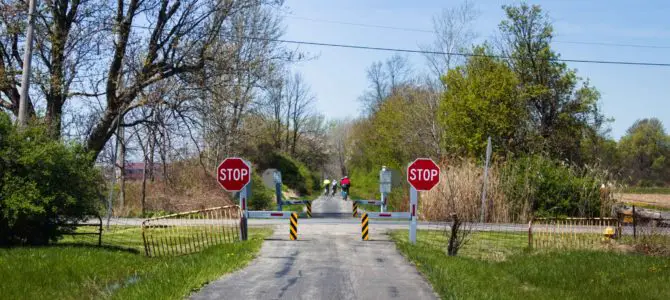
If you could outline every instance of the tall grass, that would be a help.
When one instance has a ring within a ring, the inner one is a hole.
[[[578,167],[553,161],[540,157],[531,157],[503,162],[493,163],[488,170],[485,204],[482,205],[483,167],[471,160],[463,159],[452,160],[448,163],[441,163],[441,183],[431,191],[423,193],[421,200],[421,218],[427,220],[448,220],[451,214],[458,214],[460,218],[466,221],[507,222],[528,222],[533,216],[610,216],[613,203],[613,191],[611,185],[603,188],[602,184],[608,184],[608,173],[596,167]]]

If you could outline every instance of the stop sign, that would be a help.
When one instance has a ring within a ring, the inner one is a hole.
[[[232,192],[240,191],[249,183],[251,175],[251,168],[243,159],[235,157],[228,157],[217,167],[217,180],[222,187],[226,190]]]
[[[434,186],[438,184],[440,180],[440,169],[438,165],[430,159],[426,158],[418,158],[408,166],[407,171],[407,180],[411,186],[415,188],[418,191],[426,191],[431,190]]]

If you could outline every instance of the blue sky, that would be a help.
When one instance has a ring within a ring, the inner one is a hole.
[[[670,8],[670,1],[629,1],[618,1],[553,0],[549,1],[528,1],[532,4],[540,4],[554,22],[555,36],[554,49],[567,59],[635,61],[670,63],[670,18],[666,15]],[[289,12],[285,17],[286,31],[285,39],[394,48],[418,49],[419,45],[430,43],[434,37],[429,33],[345,25],[304,19],[334,21],[432,30],[431,18],[444,8],[459,5],[461,1],[340,0],[336,1],[286,0]],[[618,139],[635,120],[648,117],[658,117],[668,129],[670,125],[670,110],[666,104],[670,94],[670,67],[632,66],[571,63],[569,67],[577,69],[580,76],[588,79],[601,93],[601,103],[605,115],[613,118],[611,137]],[[300,63],[294,68],[304,75],[317,99],[316,108],[330,119],[359,116],[361,106],[357,100],[368,85],[364,71],[373,62],[383,60],[395,53],[388,52],[301,45],[300,50],[319,55],[317,59]],[[519,2],[482,0],[473,2],[480,13],[474,28],[481,42],[496,35],[498,23],[504,18],[501,4],[511,4]],[[655,48],[609,46],[576,44],[571,42],[595,42],[659,46]],[[426,66],[425,59],[419,54],[407,54],[416,72],[421,72]]]

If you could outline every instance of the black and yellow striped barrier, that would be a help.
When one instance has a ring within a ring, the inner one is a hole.
[[[298,214],[294,212],[291,214],[290,221],[290,240],[297,240],[297,234],[298,218]]]
[[[306,208],[307,217],[310,218],[312,217],[312,211],[311,202],[307,201],[305,202]]]
[[[352,211],[353,217],[357,217],[358,215],[358,203],[355,201],[353,201],[353,207]]]
[[[368,214],[364,212],[362,215],[361,221],[362,235],[362,240],[367,241],[369,237],[369,230],[368,226],[369,222]]]

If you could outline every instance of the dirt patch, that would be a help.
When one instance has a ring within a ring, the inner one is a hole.
[[[637,203],[655,206],[667,208],[670,208],[670,194],[629,194],[623,193],[625,194],[619,194],[617,198],[618,201],[633,204]]]

